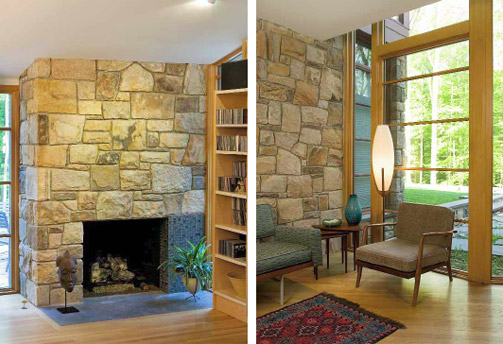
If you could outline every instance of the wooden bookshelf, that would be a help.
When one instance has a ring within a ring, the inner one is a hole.
[[[228,177],[233,175],[233,162],[247,162],[247,152],[235,151],[222,151],[216,149],[216,139],[218,135],[233,135],[246,136],[248,124],[216,124],[216,110],[221,109],[233,109],[248,108],[247,101],[247,89],[225,90],[218,90],[218,82],[220,78],[218,74],[218,67],[243,51],[243,58],[246,59],[245,53],[246,49],[241,47],[210,66],[208,73],[208,185],[207,208],[208,220],[207,225],[208,235],[211,239],[213,258],[213,308],[246,322],[247,318],[247,298],[241,298],[235,292],[227,275],[231,273],[247,273],[247,258],[233,258],[218,253],[219,240],[242,239],[247,241],[247,226],[237,225],[233,223],[232,201],[236,199],[247,199],[247,192],[227,192],[218,190],[218,177]]]

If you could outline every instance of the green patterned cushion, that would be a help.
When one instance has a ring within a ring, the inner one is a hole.
[[[276,242],[257,243],[257,273],[258,275],[311,261],[312,257],[311,250],[307,247],[303,245],[276,241]]]
[[[256,210],[256,221],[257,225],[256,226],[257,230],[256,236],[258,239],[266,237],[270,237],[275,235],[275,226],[274,224],[272,210],[270,206],[266,204],[257,205]]]

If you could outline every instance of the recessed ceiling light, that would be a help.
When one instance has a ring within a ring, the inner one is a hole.
[[[216,3],[216,0],[206,0],[209,2],[207,3],[214,4]]]
[[[216,3],[216,0],[197,0],[195,1],[198,5],[205,6],[212,5]]]

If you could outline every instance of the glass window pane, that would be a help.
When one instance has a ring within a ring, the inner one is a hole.
[[[385,36],[387,44],[405,37],[417,35],[465,21],[469,20],[469,0],[442,0],[430,5],[424,6],[406,13],[404,23],[399,27],[395,27],[399,24],[395,21],[387,27]],[[397,25],[392,25],[394,23]]]
[[[388,123],[399,123],[425,121],[444,119],[469,118],[469,71],[464,71],[455,73],[414,80],[385,86],[386,98],[386,112]]]
[[[11,283],[11,267],[12,263],[10,257],[10,238],[3,237],[5,238],[0,238],[0,289],[11,288],[12,284]]]
[[[0,181],[10,181],[11,179],[11,131],[0,131]]]
[[[11,196],[10,192],[11,192],[9,185],[1,185],[0,188],[0,235],[7,234],[11,233],[11,208],[10,204]]]
[[[371,66],[371,49],[368,47],[358,43],[355,46],[355,60],[356,64],[358,64],[369,67]]]
[[[371,73],[360,69],[356,68],[355,73],[355,90],[356,100],[358,103],[359,99],[357,98],[364,98],[359,101],[365,103],[370,103],[371,91]]]
[[[433,73],[469,66],[469,41],[464,41],[440,47],[386,60],[386,80],[393,80]]]
[[[493,186],[493,222],[492,227],[493,231],[492,244],[492,274],[495,276],[503,276],[503,209],[501,206],[503,202],[503,54],[503,0],[497,0],[493,1],[494,11],[493,19],[494,23],[493,27],[494,33],[493,39],[494,67],[493,78],[494,76],[493,103]]]
[[[452,123],[433,124],[390,128],[394,143],[395,151],[395,166],[408,167],[449,168],[456,169],[469,168],[469,122],[456,122]],[[438,172],[431,172],[431,178],[437,178]]]
[[[11,120],[11,104],[12,98],[10,94],[0,94],[0,127],[10,127]]]

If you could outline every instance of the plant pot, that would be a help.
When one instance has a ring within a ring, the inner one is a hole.
[[[228,273],[227,277],[230,281],[233,288],[238,296],[239,297],[243,299],[246,299],[246,274],[244,273]]]
[[[188,283],[186,282],[186,278],[182,276],[182,281],[185,287],[190,293],[194,295],[200,290],[200,286],[197,282],[197,279],[195,278],[190,278],[188,279]]]

